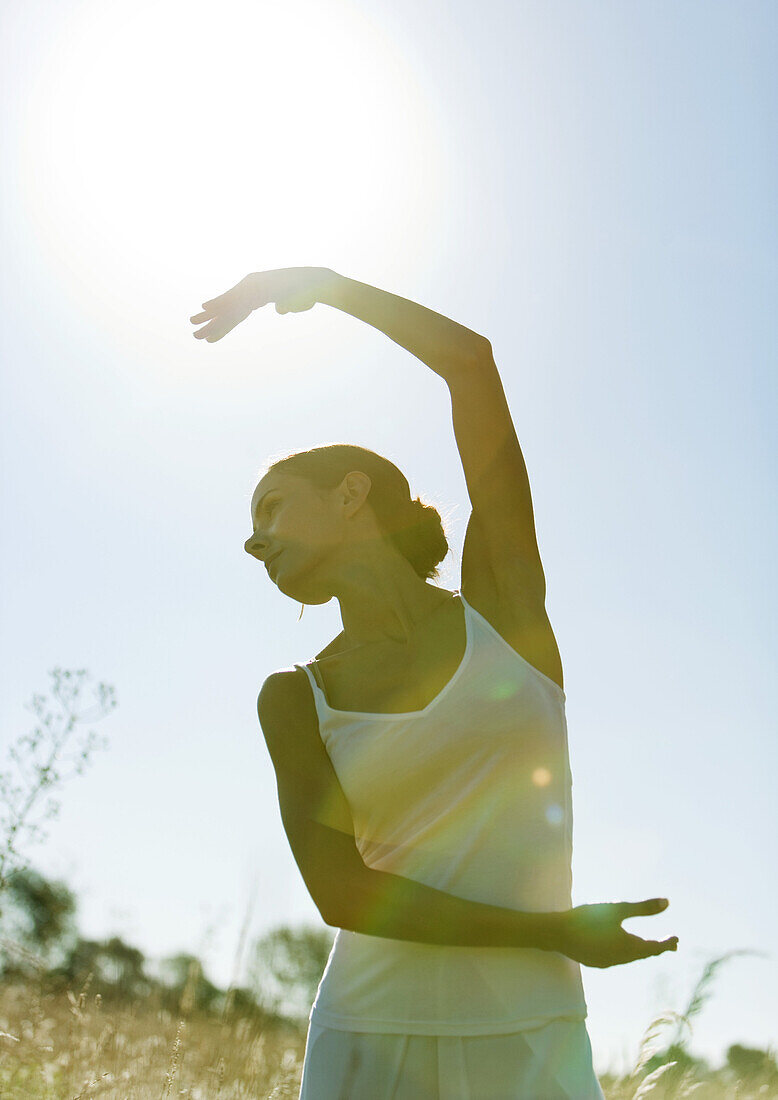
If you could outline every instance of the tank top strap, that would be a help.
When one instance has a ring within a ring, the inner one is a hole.
[[[320,673],[314,659],[303,664],[296,664],[292,667],[303,670],[306,674],[310,683],[315,697],[320,691],[322,698],[326,701],[322,684],[320,682]]]

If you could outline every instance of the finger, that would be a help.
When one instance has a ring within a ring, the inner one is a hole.
[[[644,940],[637,937],[633,937],[633,946],[639,957],[643,958],[655,956],[663,953],[667,951],[677,951],[678,937],[673,936],[663,941]]]
[[[202,308],[212,316],[220,310],[224,300],[230,292],[229,291],[224,294],[218,295],[214,299],[208,300],[202,303]]]
[[[644,957],[649,957],[659,955],[667,951],[673,951],[677,950],[677,938],[674,937],[664,941],[644,941]]]
[[[637,902],[624,902],[618,903],[617,908],[619,915],[619,919],[623,920],[629,917],[651,915],[659,913],[665,910],[669,904],[669,900],[665,898],[655,898]]]
[[[215,342],[221,339],[241,322],[246,319],[251,311],[227,317],[220,317],[212,321],[203,328],[193,335],[199,339],[204,339],[208,342]]]
[[[208,311],[204,311],[190,317],[190,322],[194,324],[201,324],[210,319],[213,315]]]
[[[216,321],[211,321],[209,324],[205,325],[193,334],[196,339],[203,340],[201,339],[211,340],[220,327],[219,323]]]

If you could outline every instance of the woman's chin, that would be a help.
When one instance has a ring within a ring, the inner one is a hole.
[[[324,604],[330,601],[333,597],[331,592],[325,592],[320,588],[304,583],[301,578],[288,577],[281,575],[275,582],[277,588],[285,595],[296,602],[310,606]]]

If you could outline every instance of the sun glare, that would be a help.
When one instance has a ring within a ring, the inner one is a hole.
[[[156,0],[130,6],[89,2],[73,6],[41,57],[25,126],[24,185],[30,219],[46,252],[67,271],[68,282],[102,298],[118,299],[146,274],[155,296],[182,273],[211,273],[203,292],[258,266],[353,263],[363,256],[385,261],[412,239],[418,248],[430,220],[439,169],[434,120],[417,79],[397,43],[348,0],[325,6],[288,0],[282,5],[229,0],[219,6]]]

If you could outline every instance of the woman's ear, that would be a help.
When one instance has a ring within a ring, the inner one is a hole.
[[[370,477],[362,471],[351,471],[344,478],[339,488],[339,493],[344,505],[347,517],[353,516],[366,501],[372,485]]]

